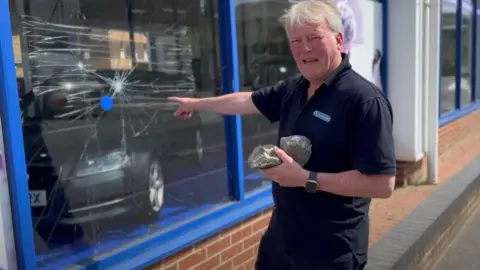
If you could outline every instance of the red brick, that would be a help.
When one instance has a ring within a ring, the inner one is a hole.
[[[215,254],[219,253],[223,250],[227,249],[229,246],[230,248],[231,240],[230,236],[224,236],[223,238],[217,239],[218,240],[214,242],[207,246],[207,256],[209,256],[209,257]]]
[[[191,247],[174,254],[163,261],[163,265],[167,266],[171,264],[176,263],[183,258],[189,255],[193,252],[193,248]]]
[[[196,251],[189,255],[179,261],[179,268],[183,270],[189,269],[191,267],[198,264],[203,261],[207,258],[206,251],[207,250],[204,249]]]
[[[205,248],[210,245],[214,242],[219,239],[221,239],[221,235],[220,234],[216,234],[216,235],[210,237],[194,245],[194,248],[195,250],[199,250]]]
[[[243,264],[256,256],[256,255],[253,248],[251,248],[249,249],[244,251],[237,255],[233,258],[233,266],[236,267]]]
[[[259,232],[257,233],[256,233],[247,238],[243,241],[244,245],[243,247],[245,250],[259,243],[260,240],[263,234],[263,232]]]
[[[172,264],[174,265],[166,266],[162,267],[161,270],[180,270],[180,268],[178,266],[180,265],[176,264]]]
[[[231,270],[245,270],[245,265],[240,265],[238,266]]]
[[[233,264],[231,260],[226,262],[221,264],[221,265],[214,269],[212,270],[229,270],[233,269]]]
[[[245,262],[245,270],[254,270],[256,261],[256,258],[253,258],[249,260],[250,261]]]
[[[252,234],[252,228],[251,226],[247,226],[245,227],[240,229],[232,234],[231,237],[232,244],[234,244],[244,239]]]
[[[262,216],[257,219],[259,220],[255,220],[252,225],[252,227],[253,233],[264,230],[268,227],[271,217],[271,215],[262,215]]]
[[[253,253],[255,254],[255,258],[258,253],[259,247],[259,243],[258,243],[254,245],[253,248]]]
[[[220,266],[220,255],[217,255],[205,261],[194,267],[195,270],[211,270],[218,266]]]
[[[226,261],[232,258],[237,254],[238,254],[243,251],[243,242],[239,242],[231,246],[225,250],[221,253],[221,258],[222,262]]]

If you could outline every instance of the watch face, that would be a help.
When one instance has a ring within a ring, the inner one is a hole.
[[[317,182],[314,180],[308,180],[306,183],[305,188],[307,192],[312,193],[316,193],[317,189]]]

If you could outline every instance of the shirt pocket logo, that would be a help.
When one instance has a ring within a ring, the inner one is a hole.
[[[330,122],[331,121],[331,117],[328,115],[317,110],[316,109],[313,113],[313,115],[317,118],[322,120],[326,122]]]

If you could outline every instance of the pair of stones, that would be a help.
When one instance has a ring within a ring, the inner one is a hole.
[[[290,156],[298,163],[303,166],[307,163],[311,155],[312,151],[312,147],[311,142],[307,137],[299,135],[292,135],[294,136],[282,137],[280,140],[280,147],[284,152]],[[265,145],[260,145],[254,148],[251,154],[248,159],[248,163],[251,169],[265,169],[274,167],[279,165],[283,162],[276,153],[274,149],[275,145],[271,144]]]

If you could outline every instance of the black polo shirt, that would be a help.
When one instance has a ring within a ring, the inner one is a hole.
[[[253,93],[252,99],[256,107],[272,122],[279,122],[278,138],[293,135],[304,135],[312,141],[312,156],[305,166],[306,170],[328,173],[337,173],[352,170],[357,170],[364,174],[377,174],[396,175],[396,165],[392,132],[392,110],[388,100],[378,88],[353,70],[346,55],[342,54],[342,63],[308,101],[307,94],[309,82],[300,75],[272,86],[261,89]],[[275,227],[276,237],[281,238],[286,253],[297,258],[331,260],[350,253],[358,264],[365,261],[368,247],[369,223],[368,216],[370,198],[350,197],[342,196],[320,191],[314,194],[307,193],[304,188],[284,188],[273,182],[272,190],[275,206],[274,217],[271,222],[271,226]]]

